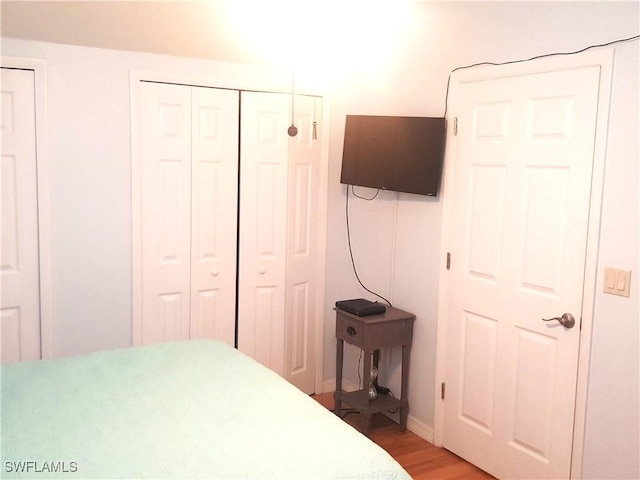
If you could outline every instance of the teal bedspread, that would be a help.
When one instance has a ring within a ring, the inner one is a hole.
[[[386,479],[409,478],[408,474],[382,449],[273,372],[222,342],[199,340],[99,352],[78,357],[3,365],[1,381],[1,429],[2,478],[211,478],[234,479],[307,478],[320,479],[343,478]]]

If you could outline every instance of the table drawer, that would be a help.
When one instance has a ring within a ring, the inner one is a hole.
[[[348,318],[341,315],[337,315],[336,320],[336,337],[356,346],[362,346],[364,339],[364,332],[365,326],[361,323],[352,321]]]

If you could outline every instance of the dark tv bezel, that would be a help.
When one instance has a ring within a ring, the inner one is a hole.
[[[346,115],[342,165],[340,182],[345,184],[437,197],[441,181],[445,142],[444,117],[387,116],[375,115]],[[417,148],[421,149],[419,156],[413,159],[410,152],[416,153]]]

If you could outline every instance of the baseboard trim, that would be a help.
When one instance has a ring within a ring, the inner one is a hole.
[[[321,393],[335,392],[336,388],[336,384],[335,380],[328,380],[323,382],[323,390]],[[344,391],[349,392],[358,390],[358,385],[347,380],[343,380],[342,387]]]
[[[322,391],[316,393],[327,393],[335,391],[335,380],[325,380],[322,385]]]
[[[409,415],[407,421],[407,429],[414,433],[428,442],[433,444],[434,440],[434,432],[433,427],[430,426],[411,415]]]

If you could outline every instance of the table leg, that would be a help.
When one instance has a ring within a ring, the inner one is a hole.
[[[369,402],[369,386],[371,382],[371,368],[372,364],[371,353],[372,352],[364,351],[363,370],[362,400],[365,405]]]
[[[334,394],[334,410],[336,415],[340,417],[342,416],[341,410],[342,400],[341,402],[342,392],[342,379],[343,363],[344,341],[338,338],[337,342],[336,365],[336,386]]]
[[[361,425],[361,433],[366,436],[369,436],[370,425],[371,415],[369,412],[365,410],[361,412],[360,427]]]
[[[363,351],[364,355],[363,368],[363,381],[362,400],[364,405],[368,405],[361,411],[361,431],[364,435],[368,435],[370,423],[370,415],[368,406],[369,402],[369,386],[371,382],[372,351]]]
[[[402,365],[401,384],[400,427],[400,431],[406,431],[408,415],[408,376],[410,352],[410,345],[402,345]]]

